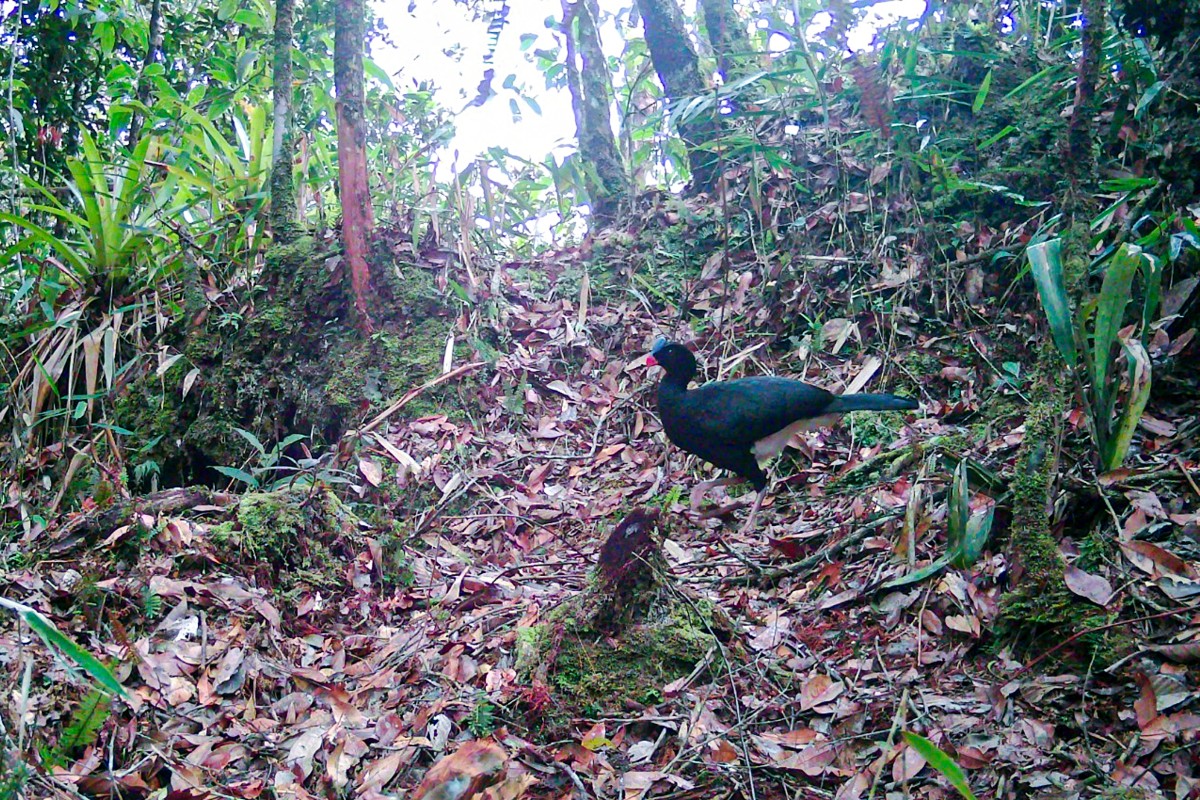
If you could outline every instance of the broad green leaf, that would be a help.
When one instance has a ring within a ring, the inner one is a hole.
[[[902,736],[906,742],[932,766],[945,777],[966,800],[975,800],[962,768],[947,754],[941,750],[929,740],[917,734],[907,731],[903,731]]]
[[[1121,342],[1130,364],[1129,390],[1116,431],[1105,445],[1102,455],[1102,465],[1105,472],[1119,468],[1124,461],[1133,437],[1135,430],[1150,397],[1152,371],[1151,360],[1145,349],[1138,340]]]
[[[1061,255],[1061,239],[1056,239],[1030,246],[1026,251],[1042,305],[1049,323],[1053,340],[1060,354],[1069,367],[1074,369],[1079,362],[1074,337],[1074,329],[1069,302],[1065,288]]]
[[[979,149],[986,149],[1018,129],[1012,125],[1007,125],[996,133],[979,143]]]
[[[0,220],[21,227],[31,234],[29,238],[43,243],[50,246],[60,254],[70,269],[70,275],[77,281],[82,281],[89,273],[89,267],[84,255],[78,251],[69,243],[55,236],[49,231],[35,224],[24,218],[15,216],[4,212],[0,212]]]
[[[948,551],[952,554],[959,551],[966,534],[967,523],[969,518],[969,482],[967,474],[967,459],[960,460],[953,479],[948,503],[947,534]]]
[[[287,436],[279,443],[278,448],[281,451],[298,442],[302,441],[308,437],[303,434],[295,433]]]
[[[970,495],[969,460],[964,458],[959,462],[951,488],[947,521],[947,557],[951,565],[957,568],[968,568],[978,561],[989,538],[994,516],[994,506],[978,514],[972,515],[970,509]]]
[[[364,58],[364,75],[375,79],[389,89],[394,91],[395,87],[391,77],[386,70],[373,60],[369,58]]]
[[[937,574],[943,569],[950,564],[950,556],[944,555],[929,564],[899,577],[887,581],[880,585],[880,589],[894,589],[918,583]]]
[[[16,612],[27,625],[50,647],[58,651],[89,675],[108,693],[125,698],[130,696],[110,670],[90,653],[59,631],[53,623],[36,610],[26,605],[5,599],[2,604]]]
[[[250,9],[241,9],[234,13],[232,20],[233,21],[255,30],[265,28],[265,22],[262,16]]]
[[[1098,300],[1095,320],[1093,353],[1094,387],[1097,392],[1108,393],[1108,377],[1113,358],[1112,350],[1123,322],[1125,309],[1131,298],[1133,279],[1144,258],[1141,248],[1126,243],[1117,252],[1107,267]]]
[[[257,450],[260,455],[266,452],[265,448],[258,438],[252,433],[246,430],[239,428],[234,428],[235,432],[241,436],[246,440]]]
[[[977,563],[983,552],[989,540],[995,513],[995,506],[991,506],[983,512],[973,515],[968,519],[960,547],[957,552],[951,554],[951,563],[954,567],[965,569]]]
[[[1157,81],[1150,86],[1146,90],[1142,95],[1138,102],[1134,112],[1134,118],[1139,120],[1143,118],[1147,110],[1154,102],[1168,85],[1163,81]]]
[[[214,466],[213,469],[222,474],[228,477],[242,482],[255,489],[259,488],[259,482],[255,477],[238,468],[231,467],[223,466]]]
[[[1143,342],[1147,341],[1150,335],[1151,327],[1157,316],[1161,299],[1162,268],[1158,258],[1146,253],[1142,266],[1142,279],[1144,295],[1141,337]]]

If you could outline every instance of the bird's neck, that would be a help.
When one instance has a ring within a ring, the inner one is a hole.
[[[661,381],[659,390],[660,394],[673,395],[681,395],[687,392],[687,388],[692,376],[666,375]]]

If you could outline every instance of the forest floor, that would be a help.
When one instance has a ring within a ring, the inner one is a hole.
[[[89,542],[53,544],[66,519],[29,547],[57,555],[8,566],[0,574],[3,595],[45,607],[58,626],[112,664],[135,698],[80,724],[83,690],[40,642],[6,621],[0,647],[9,668],[3,691],[23,704],[22,730],[7,734],[44,742],[45,772],[28,787],[36,796],[145,796],[167,785],[175,797],[395,797],[945,798],[955,793],[946,779],[900,736],[915,730],[951,755],[979,797],[1111,797],[1197,796],[1195,674],[1184,665],[1195,564],[1160,542],[1172,536],[1195,539],[1200,522],[1197,464],[1178,455],[1198,428],[1200,405],[1166,393],[1149,408],[1127,469],[1097,478],[1089,471],[1085,418],[1069,413],[1062,502],[1095,507],[1071,509],[1060,535],[1070,588],[1112,625],[1074,641],[1054,630],[996,634],[1004,592],[1023,577],[1006,556],[1007,510],[997,511],[992,543],[978,563],[902,581],[946,552],[947,495],[957,458],[967,457],[999,476],[1009,472],[1023,437],[1023,390],[1036,318],[1018,308],[976,309],[976,325],[929,325],[898,308],[886,337],[864,318],[827,318],[785,355],[742,331],[697,342],[710,378],[773,372],[833,388],[902,389],[925,403],[917,414],[855,417],[801,439],[775,466],[779,481],[754,530],[737,535],[746,510],[702,520],[687,515],[687,494],[707,468],[666,444],[653,406],[657,371],[645,366],[646,351],[659,334],[684,335],[637,300],[551,299],[506,268],[504,312],[495,321],[511,352],[489,365],[445,364],[445,383],[472,412],[406,418],[403,408],[363,439],[349,464],[357,490],[339,487],[356,511],[378,504],[398,521],[382,528],[350,523],[323,533],[324,543],[284,542],[312,555],[313,580],[286,583],[259,549],[228,547],[230,510],[215,506],[137,517]],[[552,689],[524,681],[515,666],[518,632],[588,584],[599,545],[625,514],[640,506],[663,511],[663,546],[675,584],[724,608],[740,632],[701,669],[615,708],[578,710],[555,741],[539,723],[556,701]],[[741,320],[754,316],[755,294],[736,276],[693,286],[693,308],[720,307]],[[1000,493],[979,493],[971,506],[985,514]]]

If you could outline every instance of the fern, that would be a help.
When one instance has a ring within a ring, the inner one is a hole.
[[[471,733],[477,737],[483,737],[492,733],[496,727],[494,706],[486,700],[481,700],[472,710],[466,721],[466,726]]]
[[[144,588],[142,600],[142,608],[144,616],[149,619],[153,619],[158,617],[162,609],[163,603],[162,598],[153,591],[149,585]]]
[[[61,758],[95,743],[100,729],[110,716],[110,699],[98,690],[93,689],[83,699],[71,718],[70,724],[65,728],[55,754]]]

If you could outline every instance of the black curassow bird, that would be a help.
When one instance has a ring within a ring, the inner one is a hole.
[[[690,495],[693,511],[710,488],[747,479],[758,492],[742,532],[750,529],[771,482],[759,463],[779,454],[794,433],[834,422],[844,413],[855,411],[916,410],[920,405],[914,400],[889,394],[856,394],[839,396],[796,380],[771,376],[761,376],[710,382],[689,391],[688,385],[698,370],[694,355],[682,345],[659,339],[647,360],[647,364],[661,366],[666,372],[658,387],[658,410],[667,439],[682,449],[739,476],[701,483]]]

